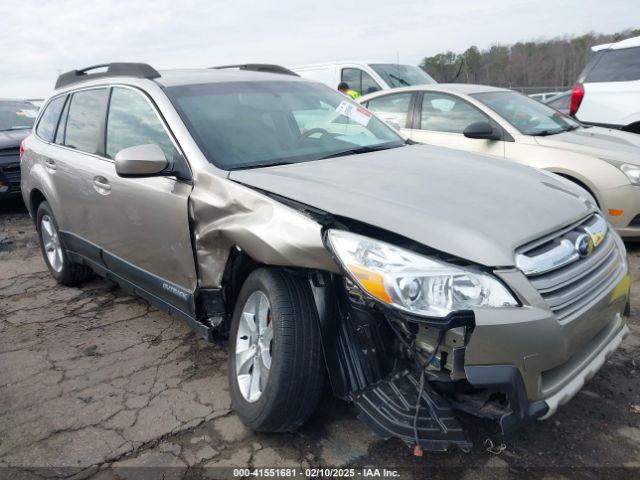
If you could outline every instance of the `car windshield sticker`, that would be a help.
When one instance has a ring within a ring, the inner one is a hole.
[[[25,116],[29,118],[35,118],[37,115],[37,111],[33,110],[23,109],[25,110],[21,110],[14,112],[19,116]]]
[[[336,109],[336,112],[348,117],[348,118],[361,125],[366,126],[369,122],[372,116],[372,114],[362,107],[353,104],[347,101],[342,101]]]

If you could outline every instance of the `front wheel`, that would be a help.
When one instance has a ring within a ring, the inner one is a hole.
[[[239,293],[231,325],[229,344],[229,381],[232,404],[234,409],[244,423],[250,428],[257,431],[274,432],[295,430],[305,422],[314,411],[322,393],[325,373],[316,311],[311,291],[306,280],[274,268],[262,268],[251,273]]]

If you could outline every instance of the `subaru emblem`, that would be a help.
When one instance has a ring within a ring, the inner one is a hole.
[[[593,251],[595,247],[593,239],[591,235],[585,234],[580,234],[576,239],[574,245],[575,250],[581,257],[585,257],[590,255]]]

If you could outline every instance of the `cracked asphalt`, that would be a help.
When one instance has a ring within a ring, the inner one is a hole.
[[[233,467],[262,467],[367,466],[397,469],[403,478],[450,478],[451,471],[464,478],[570,478],[578,471],[580,478],[601,478],[603,471],[629,477],[629,472],[640,473],[640,245],[627,245],[634,283],[632,287],[631,335],[579,395],[548,421],[534,423],[503,439],[493,424],[464,417],[475,446],[470,454],[455,451],[416,458],[399,440],[382,441],[359,422],[353,407],[326,395],[316,415],[297,433],[270,435],[249,433],[230,409],[226,375],[226,341],[210,344],[199,339],[183,322],[149,306],[145,301],[127,295],[111,282],[96,278],[76,288],[61,287],[49,276],[39,250],[34,227],[19,200],[0,204],[0,477],[27,478],[76,475],[80,478],[120,478],[159,478],[159,467],[166,478],[229,477]]]

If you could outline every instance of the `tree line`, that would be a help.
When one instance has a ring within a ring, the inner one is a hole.
[[[588,33],[583,35],[570,37],[558,37],[548,40],[536,40],[519,42],[512,45],[494,45],[487,49],[481,50],[476,46],[472,46],[462,53],[449,51],[425,58],[419,66],[440,83],[472,83],[514,88],[521,87],[568,87],[572,85],[592,54],[590,48],[595,45],[613,42],[640,35],[640,29],[629,29],[615,34]]]

